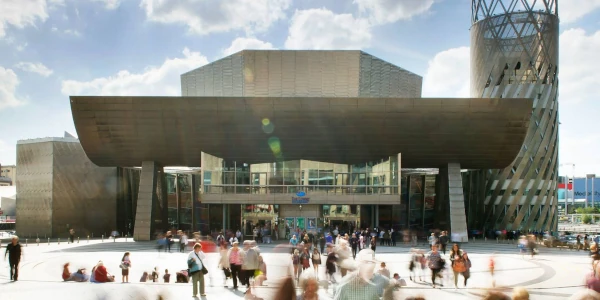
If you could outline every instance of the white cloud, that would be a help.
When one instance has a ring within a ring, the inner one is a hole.
[[[429,62],[427,71],[424,77],[423,92],[423,97],[469,97],[470,91],[470,47],[461,47],[459,48],[454,48],[437,53]]]
[[[183,51],[183,58],[166,59],[162,65],[157,67],[154,66],[148,67],[142,72],[138,73],[132,73],[126,70],[121,70],[116,74],[111,76],[98,78],[88,81],[66,80],[62,82],[62,87],[61,92],[65,95],[131,95],[129,96],[156,95],[175,96],[181,94],[180,81],[180,74],[199,67],[208,63],[207,58],[198,52],[192,52],[186,48]]]
[[[231,44],[228,48],[223,50],[223,55],[226,56],[233,54],[242,50],[246,50],[246,49],[250,50],[271,49],[275,49],[271,43],[262,41],[255,38],[236,38]]]
[[[559,62],[560,98],[561,102],[578,102],[586,100],[595,100],[597,97],[597,88],[600,84],[600,78],[597,73],[600,66],[600,62],[597,58],[600,51],[600,31],[587,35],[584,29],[577,28],[568,30],[562,33],[559,40],[560,57]]]
[[[0,66],[0,110],[7,107],[11,107],[18,106],[24,103],[24,101],[16,97],[16,87],[20,84],[18,77],[13,70],[4,68]]]
[[[26,41],[25,43],[21,44],[16,47],[17,51],[23,51],[28,45],[28,44]]]
[[[10,25],[21,29],[27,26],[35,26],[36,22],[40,21],[43,22],[48,18],[48,11],[47,13],[48,4],[46,0],[2,0],[0,7],[0,38],[6,35],[7,26]]]
[[[558,9],[561,24],[565,24],[574,22],[578,20],[584,16],[599,8],[600,8],[600,0],[570,0],[566,1],[560,1],[559,11]]]
[[[105,7],[105,8],[110,10],[115,9],[119,7],[122,1],[120,0],[90,0],[93,2],[100,2],[104,3]]]
[[[81,34],[79,31],[72,29],[68,29],[64,31],[65,34],[74,36],[78,37],[82,35]]]
[[[217,0],[181,0],[177,1],[161,0],[142,0],[140,5],[146,12],[147,19],[151,21],[170,24],[170,23],[186,25],[191,33],[200,34],[207,34],[215,32],[227,32],[233,30],[244,30],[249,33],[257,31],[265,31],[275,22],[286,17],[285,10],[291,5],[291,0],[229,0],[225,1]]]
[[[46,77],[50,76],[53,72],[54,71],[50,69],[41,63],[24,62],[20,62],[14,66],[24,71],[35,73],[40,75]]]
[[[361,13],[365,13],[369,16],[369,20],[375,25],[379,25],[389,23],[393,23],[399,20],[409,19],[415,16],[426,12],[431,8],[434,3],[434,0],[404,0],[400,1],[396,0],[354,0],[353,2],[357,4]]]
[[[336,14],[325,8],[319,9],[297,10],[292,18],[285,47],[289,49],[313,49],[317,50],[336,49],[361,49],[369,46],[371,39],[370,25],[366,19],[356,19],[350,14]]]

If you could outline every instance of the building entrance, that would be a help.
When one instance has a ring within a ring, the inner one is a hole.
[[[305,232],[317,233],[317,218],[305,217],[286,217],[285,220],[286,239],[291,238],[294,234],[299,239],[301,239],[301,235]]]

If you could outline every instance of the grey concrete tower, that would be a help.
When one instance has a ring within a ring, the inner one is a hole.
[[[512,165],[502,170],[486,170],[482,172],[481,191],[477,198],[479,208],[471,210],[476,220],[471,226],[502,229],[541,230],[554,230],[557,225],[558,129],[558,34],[559,24],[557,0],[472,0],[471,55],[471,96],[485,98],[533,98],[532,117],[528,133],[522,148]]]

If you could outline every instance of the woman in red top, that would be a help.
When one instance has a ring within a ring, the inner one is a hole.
[[[114,276],[110,275],[107,271],[107,270],[104,266],[102,261],[100,261],[97,266],[95,270],[95,281],[99,283],[109,282],[113,282],[114,280]]]
[[[71,277],[71,274],[69,270],[69,263],[65,263],[63,267],[62,277],[64,281],[68,281]]]

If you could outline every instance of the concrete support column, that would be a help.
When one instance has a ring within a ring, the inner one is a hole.
[[[196,200],[199,199],[199,189],[200,185],[195,174],[194,173],[191,177],[191,184],[192,188],[191,193],[192,200],[191,201],[191,231],[192,233],[197,231],[196,222],[197,224],[197,217],[196,217],[198,201]]]
[[[449,205],[450,227],[451,240],[454,242],[460,242],[464,243],[468,242],[467,224],[466,219],[464,197],[460,164],[456,163],[451,163],[446,167],[440,169],[440,173],[444,173],[442,177],[447,180],[447,197]]]
[[[152,239],[155,230],[154,213],[154,207],[158,199],[157,194],[157,184],[159,167],[157,163],[153,161],[143,161],[137,202],[135,221],[134,240],[139,241],[148,241]]]

